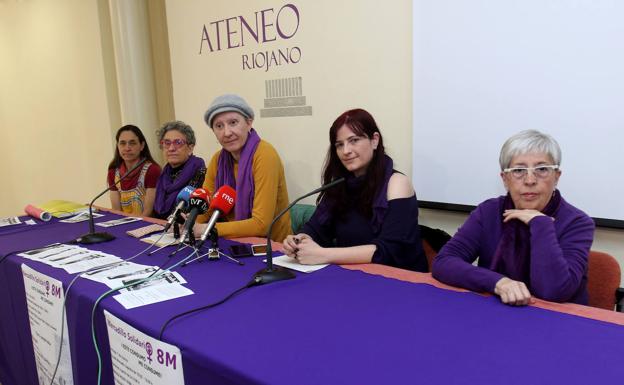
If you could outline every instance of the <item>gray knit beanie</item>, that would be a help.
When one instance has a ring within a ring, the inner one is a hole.
[[[242,97],[235,94],[225,94],[215,98],[204,114],[204,121],[212,128],[213,119],[219,114],[225,112],[237,112],[244,116],[246,119],[254,119],[254,114],[253,110]]]

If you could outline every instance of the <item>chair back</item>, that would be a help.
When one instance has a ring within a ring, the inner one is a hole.
[[[294,234],[298,234],[303,226],[312,216],[315,211],[316,207],[315,205],[305,204],[296,204],[290,209],[291,224],[291,228]]]
[[[444,231],[440,229],[434,229],[423,225],[419,225],[421,239],[423,248],[428,261],[429,271],[431,271],[432,264],[433,260],[437,255],[440,250],[451,238],[449,234]]]
[[[614,257],[606,253],[592,250],[589,255],[588,268],[588,275],[587,286],[589,298],[588,305],[594,307],[601,308],[609,310],[613,310],[616,303],[616,292],[620,285],[621,279],[621,269],[619,264]]]

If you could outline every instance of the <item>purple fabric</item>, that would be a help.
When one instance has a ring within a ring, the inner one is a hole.
[[[239,162],[237,179],[234,176],[234,158],[229,152],[222,149],[218,159],[215,189],[218,190],[221,186],[227,185],[236,189],[236,201],[234,209],[235,216],[235,220],[242,220],[251,218],[252,211],[255,192],[255,185],[252,167],[254,154],[260,142],[260,138],[253,127],[249,133],[247,140],[241,151]]]
[[[624,375],[624,368],[619,361],[624,352],[624,327],[532,307],[516,308],[502,305],[497,298],[443,290],[422,284],[414,284],[330,266],[315,273],[297,275],[296,279],[247,289],[220,306],[182,318],[170,324],[163,339],[181,348],[186,385],[221,384],[443,384],[466,383],[544,384],[561,383],[568,385],[618,383]],[[97,335],[103,352],[104,372],[103,384],[114,384],[102,308],[154,337],[164,322],[177,313],[217,301],[247,283],[253,274],[263,266],[260,257],[245,258],[245,266],[239,266],[226,260],[196,263],[180,269],[194,295],[126,311],[112,297],[103,300],[97,313]],[[24,263],[67,284],[72,276],[58,269],[11,255],[0,267],[5,288],[0,292],[1,380],[6,385],[28,385],[37,383],[20,264]],[[68,325],[76,385],[94,385],[96,376],[96,358],[90,336],[90,315],[93,302],[108,288],[95,282],[79,279],[68,296]],[[86,230],[85,224],[62,224],[55,222],[35,238],[30,231],[0,238],[0,254],[15,248],[35,247],[80,235]],[[146,246],[126,235],[125,231],[147,225],[142,221],[109,229],[118,239],[90,247],[128,258]],[[160,264],[167,259],[168,249],[151,256],[140,256],[138,263]],[[96,221],[109,220],[117,216],[108,214]],[[523,362],[523,370],[518,370],[518,359]],[[231,243],[222,240],[222,247]]]
[[[384,181],[377,191],[373,200],[373,214],[370,222],[374,232],[379,232],[385,213],[388,207],[387,191],[389,180],[393,173],[393,160],[389,156],[385,155],[384,170]],[[320,202],[315,211],[319,223],[324,224],[331,220],[334,215],[332,211],[333,203],[325,199]],[[351,175],[346,178],[347,189],[356,189],[363,184],[367,183],[366,176],[357,177]]]
[[[502,236],[492,259],[491,270],[498,272],[516,281],[530,282],[530,260],[531,238],[528,225],[519,220],[513,220],[502,223]],[[555,190],[550,200],[542,212],[551,218],[557,211],[561,202],[561,196],[559,191]],[[504,198],[503,210],[516,209],[509,193]],[[501,215],[500,219],[502,222],[503,218]]]
[[[552,216],[555,220],[545,216],[536,217],[529,222],[530,248],[529,278],[525,282],[534,296],[551,301],[587,304],[587,273],[588,255],[593,241],[594,225],[593,220],[582,211],[574,207],[561,198],[561,202]],[[493,292],[495,285],[505,275],[490,269],[498,246],[503,235],[503,223],[501,219],[505,208],[504,204],[505,196],[484,201],[475,209],[453,237],[440,251],[433,263],[432,272],[435,278],[448,284],[479,292]],[[471,265],[478,257],[478,266]]]
[[[154,211],[159,217],[167,216],[173,208],[175,204],[175,200],[180,190],[188,185],[189,181],[195,176],[198,171],[205,167],[205,163],[203,159],[193,155],[192,154],[182,167],[184,167],[173,181],[172,176],[172,168],[169,164],[165,165],[159,178],[156,188],[156,193],[154,205]]]

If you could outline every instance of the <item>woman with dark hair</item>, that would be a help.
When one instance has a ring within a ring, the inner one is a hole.
[[[193,129],[187,124],[181,121],[172,121],[164,124],[157,132],[160,146],[166,163],[157,184],[154,206],[154,216],[163,219],[170,215],[174,208],[178,194],[186,185],[198,188],[203,184],[206,172],[205,161],[201,158],[193,155],[196,138]]]
[[[135,215],[150,216],[152,212],[155,195],[157,181],[161,171],[160,167],[153,159],[143,134],[139,128],[133,125],[125,125],[116,132],[116,148],[114,158],[109,164],[107,180],[110,187],[110,193],[111,207],[116,210]],[[119,183],[119,178],[143,159],[147,159],[144,164]]]
[[[371,262],[424,272],[428,270],[426,257],[422,248],[418,223],[418,208],[415,194],[410,179],[393,169],[393,160],[385,154],[382,136],[373,117],[366,110],[354,109],[345,112],[334,121],[329,133],[330,144],[325,163],[323,177],[324,185],[343,176],[347,181],[321,193],[317,201],[318,206],[312,218],[305,224],[301,233],[287,236],[283,243],[286,253],[303,264],[315,264],[330,263],[343,264]]]

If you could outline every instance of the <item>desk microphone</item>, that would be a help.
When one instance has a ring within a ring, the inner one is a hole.
[[[75,242],[83,244],[91,244],[104,242],[112,240],[116,238],[112,234],[104,232],[96,233],[95,231],[93,214],[92,207],[95,201],[107,192],[114,186],[121,183],[121,181],[125,179],[147,161],[147,158],[143,158],[138,162],[129,170],[115,182],[99,194],[90,202],[89,207],[89,233],[83,235],[75,240]]]
[[[227,185],[223,185],[216,191],[210,204],[209,210],[213,209],[214,210],[209,220],[205,229],[200,238],[199,244],[197,248],[200,249],[210,234],[220,216],[229,214],[235,203],[236,191],[231,187]]]
[[[182,239],[184,239],[188,236],[193,239],[192,235],[193,229],[197,216],[205,213],[208,209],[209,196],[207,191],[202,188],[197,188],[191,193],[189,201],[189,214],[186,219],[185,226],[185,232],[186,236]]]
[[[178,218],[180,214],[180,212],[184,210],[188,205],[189,201],[191,195],[195,189],[194,187],[189,185],[183,188],[178,194],[176,198],[177,204],[174,211],[172,213],[167,219],[163,232],[167,232],[169,229]]]
[[[272,259],[272,247],[271,242],[272,228],[275,223],[300,200],[328,189],[345,181],[345,177],[341,177],[326,184],[298,198],[291,203],[274,218],[269,227],[267,234],[266,259],[267,263],[267,267],[257,272],[254,276],[252,281],[257,285],[265,284],[283,280],[295,278],[294,274],[291,270],[277,266],[273,266]]]

